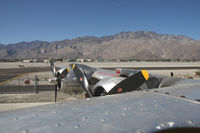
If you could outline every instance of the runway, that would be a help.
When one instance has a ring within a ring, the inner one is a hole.
[[[14,78],[18,78],[16,77],[23,76],[25,74],[38,72],[51,71],[51,68],[49,67],[29,67],[25,68],[16,68],[4,69],[0,69],[0,85],[5,83],[10,82],[8,81]]]
[[[49,67],[29,67],[25,68],[16,68],[4,69],[0,69],[0,94],[18,93],[34,93],[35,90],[34,85],[28,85],[26,86],[22,85],[18,85],[16,82],[16,85],[9,85],[5,84],[8,83],[12,81],[25,76],[31,73],[41,72],[50,71],[51,71],[51,68]],[[39,85],[39,90],[37,91],[50,91],[54,90],[54,85]]]

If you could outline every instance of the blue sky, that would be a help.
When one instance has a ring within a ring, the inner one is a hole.
[[[0,0],[0,43],[5,44],[18,43],[16,42],[37,40],[50,41],[56,41],[74,38],[76,37],[90,35],[99,37],[105,35],[110,35],[125,31],[136,31],[140,30],[153,31],[160,33],[177,34],[185,35],[197,40],[200,40],[200,0]]]

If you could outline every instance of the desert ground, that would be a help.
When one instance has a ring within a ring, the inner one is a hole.
[[[146,68],[163,68],[159,70],[156,69],[150,70],[147,69],[149,73],[158,74],[169,76],[171,72],[173,72],[175,77],[200,79],[200,77],[195,73],[200,71],[200,62],[88,62],[82,63],[78,63],[83,64],[93,67],[102,68],[135,68],[139,67]],[[34,93],[34,91],[32,91],[24,93],[23,92],[9,93],[0,94],[0,113],[1,111],[17,109],[27,107],[41,105],[46,104],[50,104],[54,103],[54,93],[53,89],[48,89],[47,87],[45,91],[45,88],[43,91],[39,91],[39,93]],[[53,85],[48,82],[49,78],[53,78],[52,73],[52,72],[48,70],[49,71],[42,71],[44,72],[38,71],[28,71],[23,75],[20,78],[20,86],[25,86],[25,85],[24,81],[28,79],[31,80],[30,85],[34,86],[34,77],[37,76],[40,80],[40,85],[47,85],[52,87]],[[40,68],[42,67],[46,67],[46,68],[50,66],[49,63],[30,63],[15,62],[7,63],[0,63],[0,70],[5,70],[9,71],[11,69],[19,68],[19,66],[19,65],[23,65],[25,69],[26,68],[36,67]],[[64,102],[83,98],[83,96],[79,94],[71,94],[73,95],[66,94],[61,91],[59,92],[58,93],[58,102]],[[14,86],[19,84],[19,82],[18,78],[14,78],[10,79],[5,84],[1,84],[2,80],[0,84],[0,90],[1,92],[1,87],[7,85]],[[58,66],[63,66],[67,64],[66,62],[56,62],[55,65]],[[1,78],[5,76],[5,73],[0,73]],[[13,73],[13,75],[15,74],[17,73]],[[20,68],[21,69],[23,70],[23,68]],[[11,74],[12,76],[12,73],[8,73]],[[165,68],[167,69],[162,69]]]

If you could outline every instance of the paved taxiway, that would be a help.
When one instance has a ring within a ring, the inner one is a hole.
[[[24,76],[24,74],[33,73],[38,72],[51,71],[51,68],[49,67],[27,67],[23,68],[14,68],[4,69],[6,68],[0,69],[0,85],[4,83],[9,82],[10,79],[17,78],[21,76]]]

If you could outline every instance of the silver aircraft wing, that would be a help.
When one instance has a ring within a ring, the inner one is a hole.
[[[112,77],[118,77],[120,76],[116,74],[115,71],[111,70],[101,69],[95,69],[97,70],[93,73],[92,77],[97,79],[100,80]]]
[[[106,96],[69,102],[61,103],[28,108],[14,111],[2,112],[0,114],[0,132],[13,133],[60,133],[64,133],[68,132],[72,133],[174,133],[187,132],[200,133],[200,103],[197,101],[173,95],[160,92],[163,88],[157,88],[158,92],[150,91],[136,91],[114,95],[110,95]],[[193,91],[193,87],[198,88],[196,92],[200,98],[200,83],[196,83],[195,86],[177,86],[176,89],[188,94]],[[172,86],[173,87],[166,87],[166,90],[172,90],[176,87]]]

